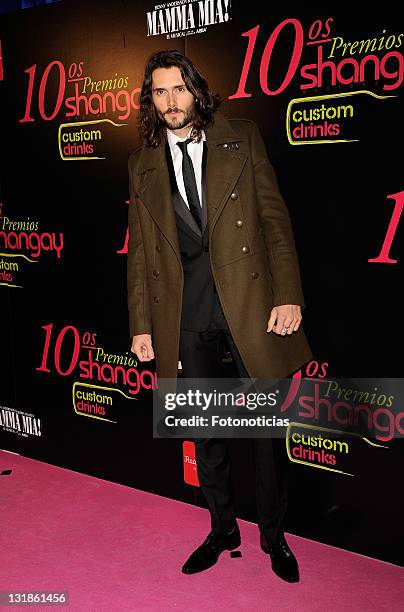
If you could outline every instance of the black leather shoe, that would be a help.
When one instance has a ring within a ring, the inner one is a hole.
[[[217,561],[221,553],[225,550],[233,550],[239,547],[241,542],[239,528],[237,523],[231,532],[223,534],[215,534],[212,530],[205,540],[191,555],[182,567],[182,572],[186,574],[191,574],[203,571],[214,565]]]
[[[279,535],[275,540],[271,540],[262,533],[260,535],[260,542],[262,550],[266,553],[270,555],[272,563],[272,569],[280,578],[288,582],[299,582],[299,572],[297,560],[290,549],[283,534]]]

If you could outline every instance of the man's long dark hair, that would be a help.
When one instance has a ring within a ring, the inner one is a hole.
[[[201,130],[214,121],[213,116],[221,102],[219,95],[210,91],[206,80],[189,58],[177,50],[157,52],[149,59],[145,69],[144,79],[140,95],[140,110],[138,120],[138,127],[145,145],[156,147],[165,139],[166,125],[158,114],[152,99],[152,74],[155,69],[160,68],[178,67],[188,90],[192,93],[195,99],[195,105],[192,135],[199,142],[202,136]]]

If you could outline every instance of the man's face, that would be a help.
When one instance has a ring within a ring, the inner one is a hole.
[[[191,92],[187,89],[179,68],[175,66],[167,68],[158,68],[153,71],[152,76],[152,99],[158,114],[170,130],[179,130],[186,127],[191,126],[194,118],[194,112],[195,104],[194,97]]]

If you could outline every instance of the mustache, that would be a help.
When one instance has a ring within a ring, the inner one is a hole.
[[[182,110],[176,107],[170,107],[172,108],[168,108],[168,109],[164,114],[164,115],[171,112],[183,112]]]

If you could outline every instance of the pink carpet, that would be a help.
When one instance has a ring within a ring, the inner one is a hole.
[[[242,539],[242,558],[232,558],[225,552],[214,567],[200,574],[185,576],[180,572],[182,564],[195,547],[204,539],[210,529],[209,516],[206,510],[12,454],[0,450],[0,471],[10,468],[13,474],[0,476],[1,538],[0,558],[1,568],[0,591],[69,591],[69,606],[11,606],[15,610],[69,610],[102,612],[156,610],[202,611],[243,610],[284,612],[289,611],[402,611],[404,607],[404,568],[287,534],[287,539],[299,562],[301,581],[295,584],[286,584],[271,571],[269,557],[259,550],[257,525],[239,520]]]

